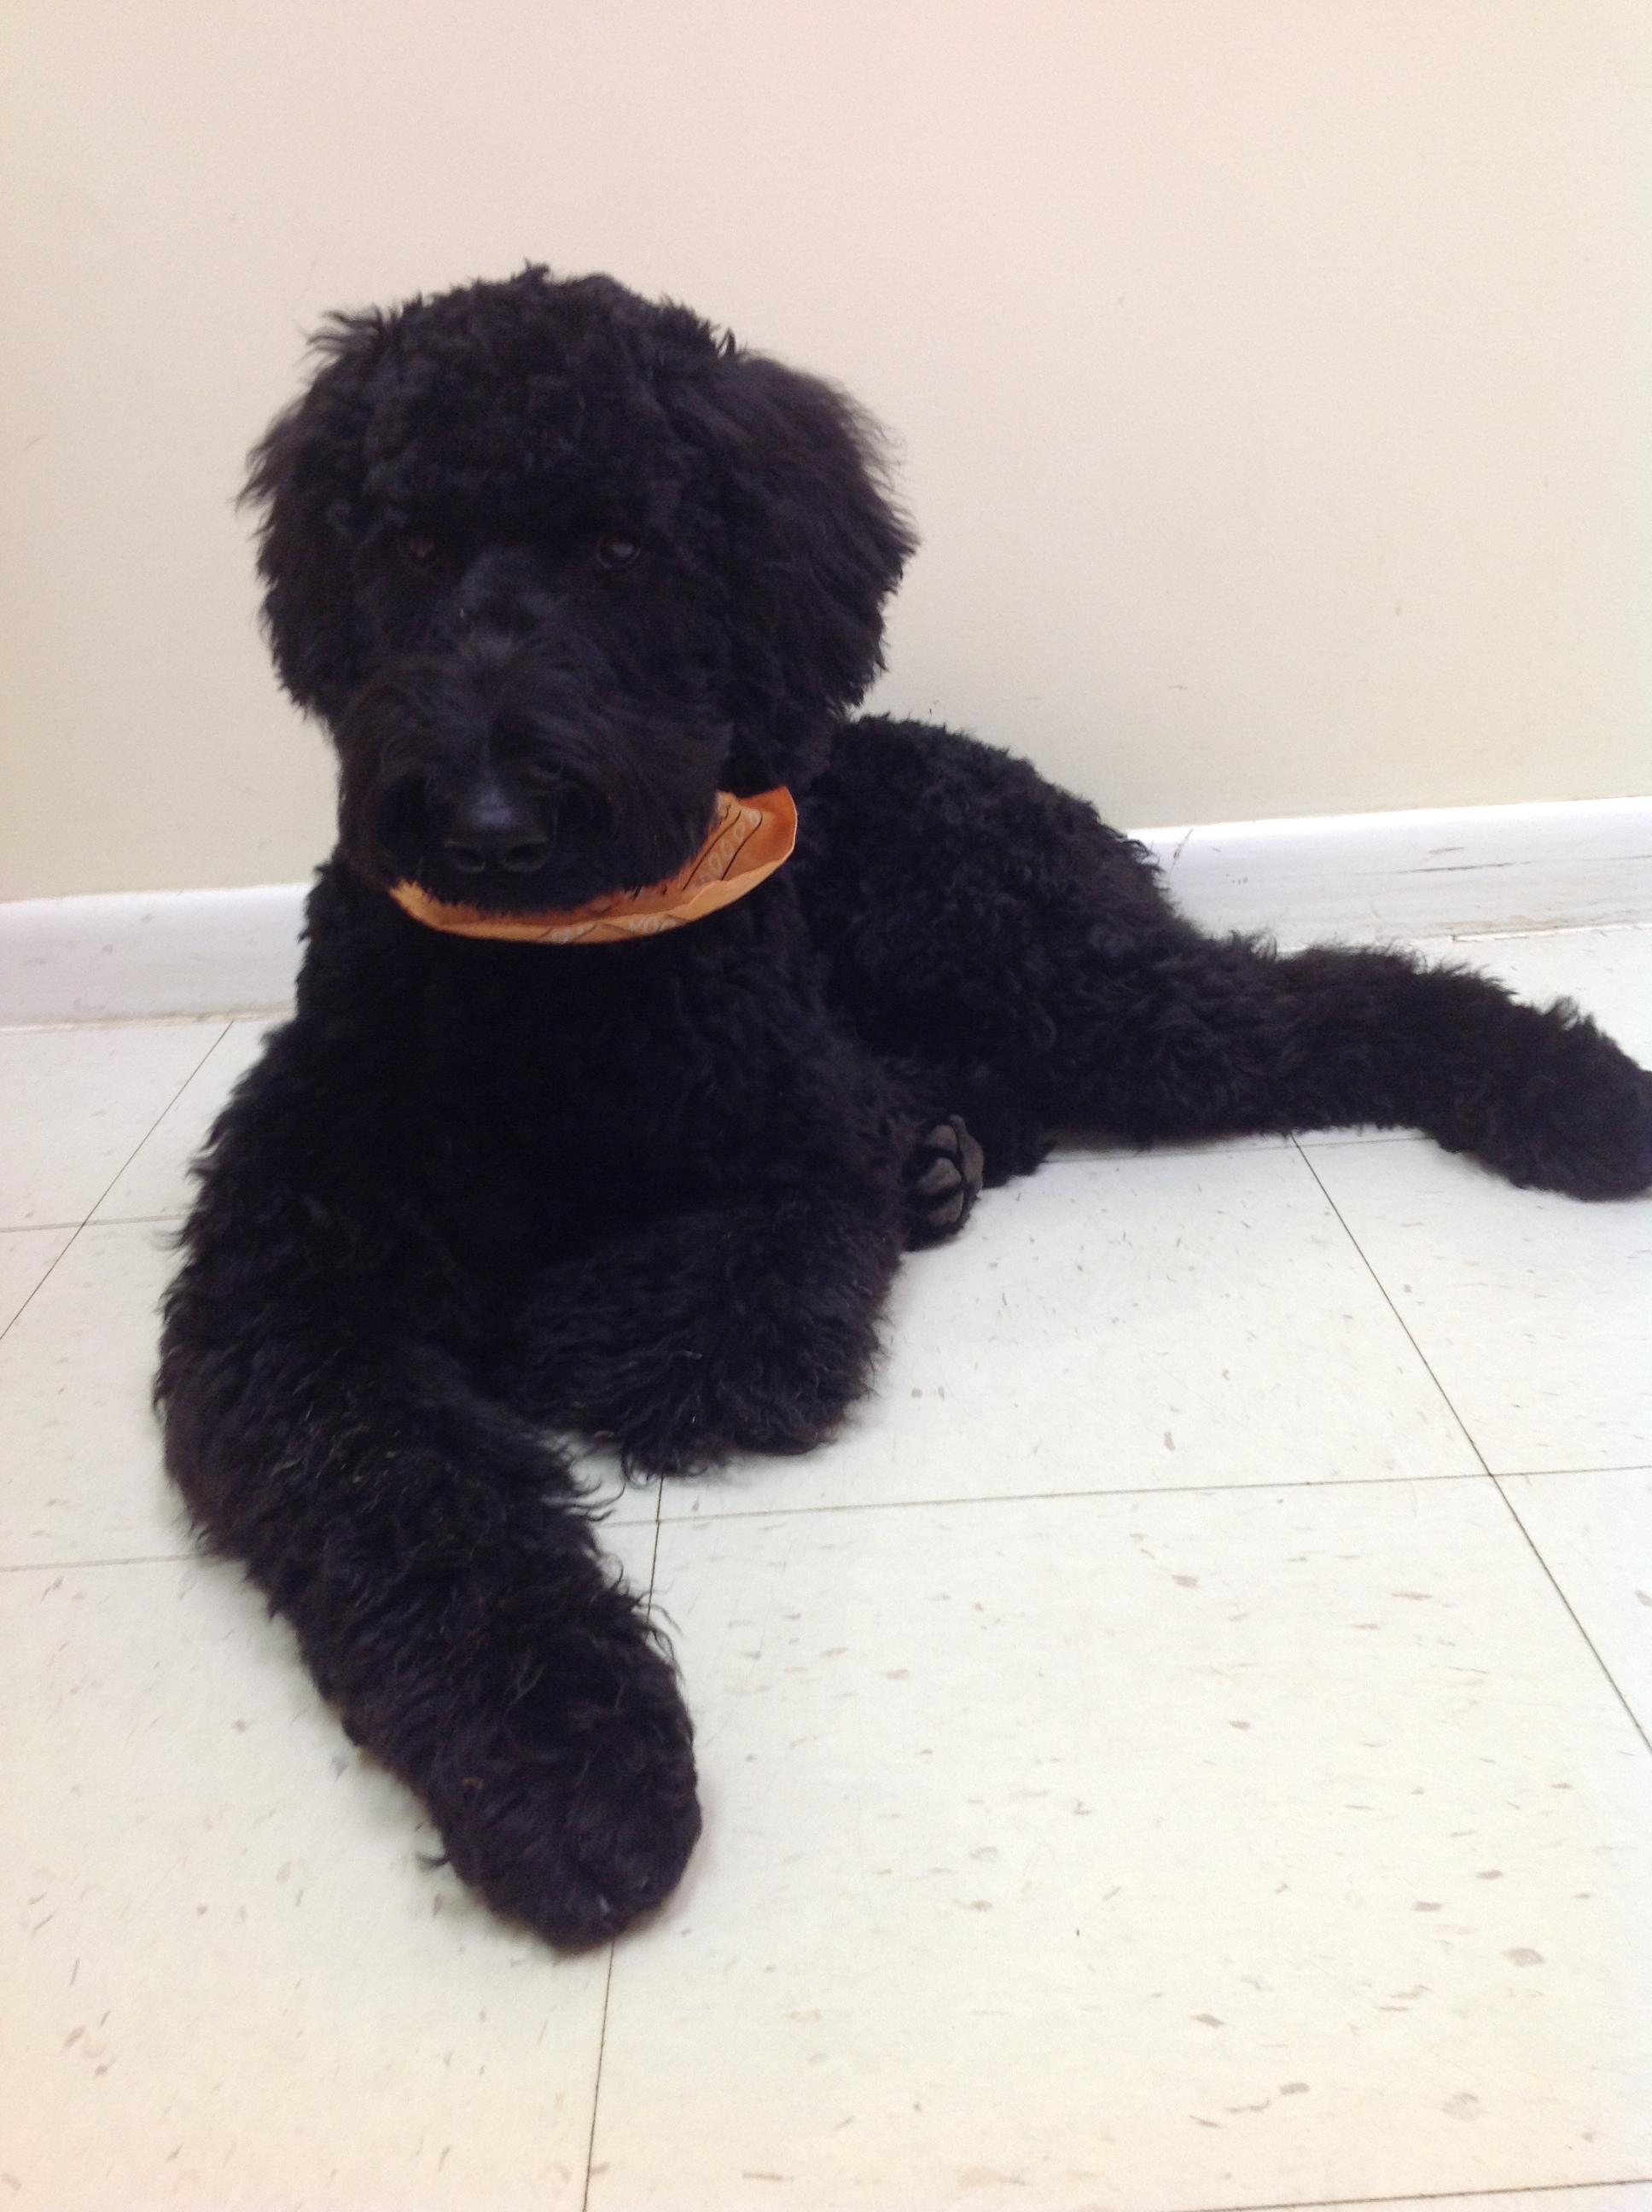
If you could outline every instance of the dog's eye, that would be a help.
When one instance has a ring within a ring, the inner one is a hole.
[[[597,539],[594,548],[595,559],[600,567],[610,572],[628,568],[640,557],[642,550],[639,542],[622,533],[613,532],[605,534]]]
[[[438,541],[427,532],[409,532],[402,538],[402,549],[407,559],[416,566],[428,567],[435,561],[439,550]]]

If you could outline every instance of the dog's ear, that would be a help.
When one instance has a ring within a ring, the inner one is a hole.
[[[880,434],[847,396],[818,380],[727,345],[691,392],[688,431],[701,443],[714,483],[726,538],[721,555],[734,659],[736,744],[726,771],[733,788],[750,791],[781,781],[802,788],[824,763],[835,723],[857,702],[882,665],[882,608],[917,541],[884,490]]]
[[[264,623],[280,679],[298,705],[331,722],[340,714],[360,675],[351,580],[351,546],[361,494],[368,379],[380,349],[384,319],[372,313],[333,317],[314,343],[324,363],[302,396],[278,417],[251,454],[242,504],[261,510],[258,568],[264,586]]]

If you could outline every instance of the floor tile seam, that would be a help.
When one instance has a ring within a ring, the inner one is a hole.
[[[1367,1149],[1374,1146],[1418,1145],[1429,1141],[1424,1133],[1411,1128],[1398,1127],[1388,1129],[1372,1125],[1363,1125],[1361,1133],[1344,1135],[1330,1133],[1302,1132],[1291,1139],[1300,1152],[1359,1148]]]
[[[1124,1139],[1111,1147],[1086,1150],[1077,1147],[1051,1152],[1029,1174],[1040,1174],[1048,1170],[1101,1165],[1152,1164],[1161,1161],[1236,1157],[1286,1149],[1293,1140],[1288,1135],[1257,1134],[1135,1146]],[[1010,1177],[1010,1184],[1026,1180],[1024,1175]],[[988,1186],[992,1189],[1011,1187],[1008,1183]]]
[[[604,2055],[609,2006],[612,1988],[616,1949],[615,1939],[609,1941],[602,2008],[598,2025],[597,2061],[592,2086],[591,2120],[588,2134],[585,2173],[580,2202],[580,2212],[587,2212],[593,2175],[592,2172]]]
[[[124,1032],[140,1028],[180,1028],[216,1023],[228,1025],[240,1021],[263,1019],[274,1016],[293,1014],[295,1001],[291,1000],[266,1006],[210,1010],[189,1013],[154,1013],[98,1017],[37,1023],[0,1023],[0,1036],[24,1035],[106,1031]]]
[[[660,1493],[657,1491],[654,1502],[654,1510],[652,1519],[653,1537],[650,1550],[648,1573],[645,1596],[645,1613],[651,1625],[653,1621],[661,1522],[660,1507]],[[650,1524],[632,1522],[631,1527]]]
[[[616,1943],[612,1938],[609,1942],[601,2014],[598,2025],[597,2059],[592,2087],[591,2118],[587,2141],[586,2166],[580,2212],[588,2212],[605,2055],[606,2033],[613,1986]],[[655,1591],[660,1536],[660,1510],[664,1487],[656,1485],[653,1499],[653,1534],[646,1590],[643,1594],[643,1616],[650,1630],[656,1628]],[[631,1526],[649,1524],[633,1522]]]
[[[0,1576],[128,1568],[164,1565],[222,1564],[193,1549],[175,1553],[136,1555],[123,1558],[73,1559],[0,1562]]]
[[[1460,943],[1542,941],[1552,938],[1588,935],[1623,936],[1637,933],[1652,934],[1652,921],[1636,920],[1613,921],[1577,922],[1523,929],[1447,932],[1414,938],[1412,943]],[[1631,860],[1644,860],[1649,855],[1625,856]]]
[[[189,1208],[184,1207],[173,1212],[137,1216],[114,1214],[94,1214],[79,1226],[88,1228],[148,1226],[182,1228],[188,1218]]]
[[[1418,1358],[1485,1474],[1493,1474],[1486,1457],[1406,1322],[1383,1279],[1315,1169],[1309,1152],[1294,1139],[1294,1146],[1380,1295]]]
[[[1367,1148],[1374,1145],[1422,1144],[1428,1141],[1425,1133],[1406,1127],[1385,1127],[1370,1124],[1346,1124],[1347,1133],[1304,1131],[1291,1133],[1260,1133],[1257,1134],[1136,1146],[1123,1143],[1112,1149],[1088,1151],[1078,1149],[1052,1152],[1033,1173],[1049,1169],[1157,1162],[1161,1160],[1238,1158],[1285,1150]]]
[[[1450,1474],[1403,1474],[1364,1477],[1332,1477],[1253,1482],[1125,1486],[1033,1492],[954,1493],[944,1497],[832,1501],[811,1504],[741,1506],[713,1512],[660,1513],[659,1527],[710,1524],[722,1521],[949,1509],[979,1505],[1019,1509],[1031,1504],[1168,1497],[1268,1495],[1285,1491],[1360,1491],[1406,1485],[1464,1483],[1483,1486],[1494,1480],[1484,1468]]]
[[[0,1343],[5,1339],[29,1310],[76,1245],[88,1224],[85,1222],[51,1224],[58,1229],[67,1229],[70,1231],[62,1249],[29,1291],[16,1311],[0,1329]]]
[[[87,1225],[97,1221],[99,1208],[132,1166],[133,1162],[196,1078],[199,1075],[207,1060],[227,1037],[231,1024],[227,1020],[222,1023],[192,1068],[173,1091],[145,1133],[109,1181],[88,1213]]]
[[[1193,1137],[1163,1144],[1131,1144],[1127,1139],[1088,1151],[1082,1146],[1066,1146],[1050,1152],[1030,1172],[1039,1176],[1048,1168],[1116,1168],[1130,1162],[1159,1159],[1230,1159],[1253,1152],[1282,1152],[1291,1146],[1311,1144],[1319,1153],[1353,1144],[1426,1144],[1426,1133],[1419,1128],[1384,1128],[1375,1121],[1344,1121],[1337,1126],[1352,1134],[1338,1134],[1335,1130],[1260,1130],[1234,1137]],[[1002,1190],[1002,1183],[993,1183],[993,1190]],[[1025,1182],[1018,1174],[1012,1182]]]
[[[1233,2202],[1187,2208],[1187,2212],[1356,2212],[1361,2207],[1444,2203],[1469,2208],[1492,2199],[1514,2196],[1562,2199],[1584,2191],[1645,2187],[1652,2176],[1636,2176],[1600,2180],[1540,2184],[1511,2184],[1468,2190],[1426,2191],[1348,2197]]]
[[[1573,1605],[1535,1536],[1525,1523],[1513,1498],[1503,1490],[1501,1480],[1493,1476],[1498,1496],[1585,1645],[1649,1753],[1652,1753],[1652,1736],[1647,1722],[1638,1714]]]
[[[1635,1474],[1652,1475],[1652,1462],[1636,1462],[1629,1463],[1555,1468],[1491,1468],[1490,1472],[1494,1481],[1583,1479],[1596,1475]]]

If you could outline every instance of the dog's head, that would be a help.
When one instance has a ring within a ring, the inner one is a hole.
[[[515,277],[331,321],[313,384],[255,449],[246,496],[261,508],[266,628],[286,689],[328,725],[341,754],[341,830],[345,854],[374,882],[413,879],[435,896],[495,910],[566,905],[667,877],[695,852],[719,790],[805,785],[823,758],[834,723],[860,696],[880,665],[881,609],[914,543],[880,488],[876,434],[847,399],[829,386],[738,348],[683,307],[648,303],[601,276],[560,283],[533,268]]]

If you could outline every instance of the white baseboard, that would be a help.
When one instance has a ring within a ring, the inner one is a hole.
[[[308,886],[295,884],[221,890],[110,894],[0,902],[0,1027],[257,1011],[289,1004],[297,968],[302,909]]]
[[[1652,922],[1652,797],[1443,809],[1206,825],[1136,832],[1155,853],[1178,905],[1205,928],[1272,933],[1282,943],[1297,945],[1321,938],[1362,942]]]
[[[1204,927],[1272,932],[1286,945],[1322,937],[1364,941],[1652,922],[1652,799],[1563,802],[1208,825],[1136,832],[1158,858],[1177,902]],[[0,902],[0,1026],[249,1012],[290,1003],[306,885],[275,885],[220,890],[117,894]]]

